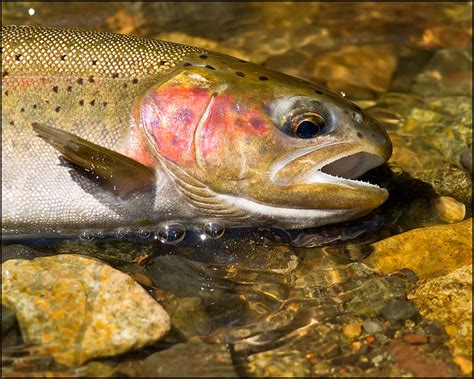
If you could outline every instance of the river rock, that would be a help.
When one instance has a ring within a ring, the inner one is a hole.
[[[443,275],[453,271],[459,267],[471,262],[472,252],[472,218],[459,223],[447,225],[438,225],[430,227],[414,229],[388,238],[372,244],[374,251],[365,261],[367,265],[377,270],[387,273],[407,268],[415,272],[418,277],[433,277]]]
[[[171,328],[168,314],[132,278],[95,259],[76,255],[65,254],[29,260],[9,260],[2,265],[2,303],[16,312],[24,340],[42,346],[46,354],[51,354],[57,362],[69,366],[77,366],[93,358],[115,355],[153,343],[162,337]]]
[[[314,78],[327,81],[330,89],[332,82],[337,82],[337,88],[341,91],[341,81],[356,87],[365,88],[377,92],[383,92],[388,89],[397,63],[397,55],[392,45],[385,44],[363,45],[346,45],[336,51],[330,52],[318,57],[311,65],[311,68]]]
[[[177,344],[166,350],[155,353],[147,357],[140,365],[138,372],[140,377],[234,377],[238,376],[234,369],[231,355],[228,346],[224,344],[208,344],[198,341],[192,341],[190,342]]]
[[[463,220],[466,214],[466,208],[464,204],[451,197],[447,196],[441,196],[432,200],[432,205],[435,211],[442,220],[450,223],[459,222]]]
[[[472,96],[472,56],[467,49],[456,48],[440,49],[434,55],[426,67],[424,72],[418,75],[415,80],[412,90],[417,93],[423,96],[437,96],[435,97],[459,95]]]
[[[456,270],[445,276],[430,279],[412,291],[408,296],[417,306],[421,314],[426,317],[435,321],[443,326],[449,337],[447,344],[450,348],[456,361],[465,374],[472,374],[472,264],[468,264]],[[469,367],[470,361],[470,372],[467,372]]]

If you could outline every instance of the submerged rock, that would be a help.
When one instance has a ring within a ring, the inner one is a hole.
[[[472,172],[472,146],[469,146],[469,147],[462,151],[461,155],[460,156],[460,161],[463,167],[467,169],[471,174]]]
[[[386,273],[408,268],[415,272],[418,277],[432,277],[441,275],[451,272],[457,268],[471,262],[472,256],[472,218],[459,223],[448,225],[440,225],[412,230],[377,242],[372,245],[374,252],[364,262],[370,267]]]
[[[408,296],[417,306],[422,315],[437,322],[442,325],[450,338],[447,343],[451,350],[456,362],[463,371],[469,367],[467,360],[471,362],[471,367],[470,372],[462,372],[468,374],[472,374],[472,263],[459,268],[446,276],[430,279],[411,292]]]
[[[472,96],[472,57],[467,49],[453,48],[438,50],[428,64],[424,72],[418,75],[415,79],[415,83],[412,89],[417,93],[424,96],[446,96],[461,95]]]
[[[466,212],[466,208],[464,204],[451,197],[445,196],[441,196],[433,200],[432,205],[434,207],[435,211],[442,220],[450,223],[459,222],[463,220],[465,216]]]
[[[358,87],[363,88],[377,92],[384,92],[389,88],[391,80],[397,64],[397,56],[393,46],[386,44],[365,45],[367,46],[349,45],[344,46],[338,50],[318,57],[312,64],[312,68],[313,76],[318,79],[327,81],[330,89],[334,86],[338,91],[342,90],[341,81],[351,86],[349,91],[353,92],[353,87]]]
[[[168,349],[153,354],[149,356],[141,363],[138,369],[138,376],[145,377],[231,377],[238,377],[233,366],[232,360],[228,346],[224,344],[207,344],[197,341],[177,344]]]
[[[30,261],[24,260],[10,260],[2,265],[2,303],[15,311],[25,341],[41,345],[46,354],[51,354],[57,362],[69,366],[79,365],[92,358],[116,355],[154,342],[164,335],[170,328],[169,315],[132,278],[95,259],[74,255],[65,254],[56,256],[37,258]]]

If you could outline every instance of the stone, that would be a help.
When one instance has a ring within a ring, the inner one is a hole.
[[[437,213],[441,220],[451,223],[459,222],[463,220],[466,214],[466,208],[464,204],[458,201],[452,197],[446,196],[441,196],[432,200],[432,205],[436,213]]]
[[[138,377],[238,377],[234,368],[229,348],[226,344],[208,344],[198,341],[189,341],[191,342],[177,344],[168,349],[153,354],[149,356],[141,362],[141,367],[138,371]]]
[[[361,333],[361,323],[356,323],[352,324],[346,325],[343,327],[343,332],[346,337],[350,338],[354,338],[358,337]]]
[[[463,167],[466,168],[472,175],[472,146],[467,147],[469,148],[464,149],[461,153],[460,157],[460,161]]]
[[[368,266],[385,273],[389,273],[406,268],[412,269],[418,277],[433,277],[443,275],[453,271],[457,268],[471,262],[472,252],[472,218],[462,222],[448,225],[438,225],[430,227],[416,229],[390,237],[372,244],[373,252],[364,262]]]
[[[1,264],[11,259],[31,259],[44,256],[48,256],[52,254],[50,254],[38,251],[30,247],[24,245],[18,244],[11,244],[13,245],[2,246],[1,253]]]
[[[386,304],[381,310],[381,314],[386,320],[391,321],[401,321],[409,319],[416,315],[417,311],[413,305],[405,300],[399,299],[395,299]]]
[[[434,377],[453,376],[448,366],[441,362],[433,362],[428,360],[420,351],[417,347],[401,340],[396,339],[391,342],[390,349],[397,363],[400,367],[416,376],[425,377],[429,376]]]
[[[383,326],[379,321],[370,319],[366,319],[362,324],[363,330],[370,334],[372,334],[380,332],[383,330]]]
[[[412,88],[413,92],[428,97],[455,96],[459,95],[472,96],[472,57],[467,49],[455,48],[442,49],[437,50],[423,72],[415,77],[415,83]]]
[[[189,297],[187,298],[176,298],[165,302],[164,307],[169,314],[171,319],[171,325],[183,334],[187,339],[195,335],[206,335],[210,333],[212,321],[206,311],[201,298],[199,297]]]
[[[2,303],[15,311],[24,340],[41,346],[46,354],[51,354],[57,362],[69,366],[77,366],[93,358],[111,356],[142,347],[160,339],[170,328],[169,316],[158,303],[149,296],[147,292],[130,277],[96,259],[75,255],[66,254],[27,260],[9,260],[2,265]]]
[[[403,340],[413,345],[415,345],[426,344],[428,341],[428,337],[424,335],[412,334],[408,334],[403,337]]]
[[[392,76],[395,70],[397,62],[397,57],[395,49],[392,45],[384,44],[374,44],[372,45],[346,45],[337,50],[321,55],[310,64],[310,70],[314,78],[327,81],[329,83],[333,81],[344,82],[350,85],[363,88],[377,92],[384,92],[389,88]],[[340,82],[337,87],[340,88]]]
[[[438,323],[444,328],[449,337],[447,344],[455,356],[472,357],[472,264],[468,264],[444,276],[430,279],[413,290],[408,296],[417,306],[421,315]]]

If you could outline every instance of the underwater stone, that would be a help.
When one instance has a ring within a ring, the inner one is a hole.
[[[445,196],[441,196],[432,200],[432,205],[435,211],[442,220],[450,223],[459,222],[463,220],[466,214],[466,208],[464,204],[451,197]]]
[[[415,79],[415,83],[412,88],[414,92],[427,97],[432,96],[440,97],[445,96],[461,95],[472,96],[472,57],[467,49],[453,48],[448,49],[443,49],[436,51],[433,57],[428,64],[424,72],[418,75]]]
[[[92,358],[116,355],[132,349],[136,349],[158,340],[170,329],[169,315],[132,278],[95,259],[74,255],[65,254],[31,260],[10,260],[2,265],[2,303],[15,310],[24,340],[40,345],[46,354],[51,354],[57,362],[69,366],[79,365]]]
[[[457,361],[462,362],[461,369],[467,369],[471,361],[471,371],[466,374],[472,373],[472,263],[459,268],[448,275],[427,280],[427,281],[408,294],[408,298],[414,302],[419,309],[420,314],[440,324],[444,329],[449,337],[447,344],[455,357],[461,357],[454,361],[459,364]],[[465,362],[466,358],[469,362]]]
[[[198,341],[177,344],[168,349],[153,354],[149,356],[141,362],[139,371],[137,376],[166,377],[237,377],[233,364],[229,348],[226,344],[208,344]]]
[[[399,299],[391,301],[382,308],[381,314],[386,320],[391,321],[401,321],[409,319],[416,315],[416,310],[414,306],[410,303],[405,300]]]
[[[367,332],[367,333],[372,334],[379,332],[380,332],[383,330],[383,326],[379,321],[371,319],[366,319],[362,324],[363,329]]]
[[[319,56],[311,64],[311,68],[314,78],[326,81],[329,83],[335,81],[344,82],[350,85],[378,92],[385,92],[389,87],[397,62],[397,56],[393,46],[386,44],[375,44],[362,46],[354,45],[346,45],[336,51],[327,53]],[[340,83],[336,86],[341,89]]]
[[[418,277],[432,277],[442,275],[453,271],[457,268],[471,262],[472,252],[472,218],[462,222],[449,225],[439,225],[411,230],[388,238],[372,244],[374,251],[364,262],[368,266],[386,273],[408,268],[415,272]]]
[[[472,172],[472,146],[469,146],[469,147],[462,151],[462,152],[460,156],[460,161],[463,167],[465,167],[471,174]]]

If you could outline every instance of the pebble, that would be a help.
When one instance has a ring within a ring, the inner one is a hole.
[[[345,336],[349,338],[353,338],[358,337],[361,333],[361,323],[356,323],[352,324],[346,325],[343,327],[343,332]]]
[[[451,223],[459,222],[463,220],[466,214],[466,208],[464,204],[458,201],[452,197],[445,196],[441,196],[432,200],[432,206],[439,217],[444,221]]]
[[[2,302],[16,312],[24,340],[39,345],[45,354],[51,354],[56,361],[67,366],[77,366],[93,358],[112,356],[153,343],[162,337],[170,328],[169,316],[157,302],[151,298],[143,288],[127,275],[95,259],[77,255],[64,254],[54,256],[37,258],[32,260],[10,260],[2,264]]]
[[[389,321],[399,321],[406,320],[416,315],[417,312],[415,308],[412,304],[405,300],[400,299],[396,299],[391,301],[382,308],[381,313],[384,318]]]
[[[412,334],[408,334],[403,337],[403,340],[413,345],[415,345],[426,344],[428,341],[428,337],[424,335]]]
[[[383,327],[381,323],[375,320],[370,319],[366,319],[362,324],[363,329],[367,332],[367,333],[372,334],[379,332],[383,330]]]
[[[463,167],[466,168],[472,175],[472,146],[469,146],[469,147],[462,151],[461,155],[460,156],[460,161]]]

